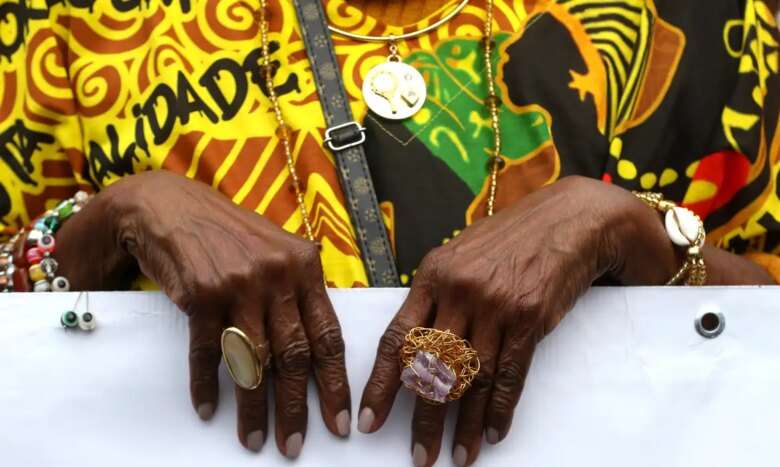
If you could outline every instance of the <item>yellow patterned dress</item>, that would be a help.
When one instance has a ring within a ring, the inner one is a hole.
[[[507,162],[499,177],[499,208],[565,175],[580,174],[632,189],[660,191],[704,217],[711,243],[751,257],[770,269],[780,270],[780,202],[777,183],[780,166],[778,31],[772,0],[495,0],[496,55],[494,63],[501,97],[500,124],[505,135],[502,156]],[[264,215],[292,233],[304,230],[293,195],[259,63],[260,41],[256,17],[259,0],[0,0],[0,237],[7,236],[80,187],[95,191],[138,171],[166,169],[202,181],[244,207]],[[362,77],[388,54],[386,45],[333,38],[353,113],[368,128],[368,159],[404,284],[409,282],[422,256],[485,214],[488,147],[491,141],[489,117],[483,102],[487,92],[479,44],[486,0],[473,0],[457,17],[434,32],[400,44],[403,59],[423,72],[430,96],[422,110],[407,121],[387,122],[367,111],[361,99]],[[293,148],[329,283],[338,287],[363,286],[367,281],[331,155],[323,147],[323,116],[291,0],[271,0],[271,33],[275,88],[292,132]],[[326,0],[326,12],[332,23],[352,32],[390,35],[425,26],[450,10],[454,0],[418,24],[403,28],[382,23],[342,0]]]

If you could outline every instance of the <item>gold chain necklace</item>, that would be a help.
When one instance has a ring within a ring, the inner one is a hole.
[[[316,243],[311,222],[308,213],[300,181],[292,154],[289,136],[289,128],[286,124],[280,107],[279,100],[274,88],[268,38],[269,30],[269,24],[267,19],[268,9],[268,0],[260,0],[261,5],[259,22],[261,34],[262,66],[265,76],[268,92],[273,108],[278,127],[277,132],[282,144],[288,170],[292,181],[292,185],[305,228],[305,238]],[[487,0],[487,13],[483,31],[484,35],[482,42],[484,49],[485,72],[488,88],[488,96],[485,102],[490,112],[494,143],[489,160],[490,169],[487,208],[487,215],[491,217],[494,213],[498,183],[497,176],[504,163],[500,155],[501,142],[498,113],[499,98],[496,93],[492,68],[493,38],[493,14],[494,0]],[[465,0],[453,10],[459,13],[469,0]],[[437,27],[445,22],[440,20],[434,23]],[[455,14],[450,14],[443,19],[450,20]],[[390,37],[388,41],[392,45],[394,38]],[[433,28],[425,28],[421,34]],[[335,31],[342,34],[340,30]]]

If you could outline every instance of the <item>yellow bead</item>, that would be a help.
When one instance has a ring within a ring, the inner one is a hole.
[[[35,282],[46,279],[46,276],[40,264],[35,264],[29,267],[29,276],[31,281]]]

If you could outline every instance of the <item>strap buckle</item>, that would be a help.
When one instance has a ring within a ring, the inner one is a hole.
[[[355,121],[351,121],[346,123],[334,126],[325,130],[325,138],[323,142],[331,151],[338,152],[364,143],[366,139],[365,134],[365,128]],[[352,127],[353,127],[357,130],[359,137],[355,140],[346,142],[339,145],[334,144],[334,132]]]

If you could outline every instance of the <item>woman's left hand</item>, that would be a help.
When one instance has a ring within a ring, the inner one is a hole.
[[[409,330],[418,326],[447,330],[468,340],[478,353],[482,369],[461,400],[454,442],[453,459],[457,465],[469,465],[477,459],[483,433],[489,443],[495,444],[507,435],[537,343],[558,324],[595,279],[607,273],[626,283],[664,283],[681,264],[664,230],[659,216],[626,190],[592,179],[569,177],[536,192],[491,217],[476,222],[448,243],[428,253],[417,272],[407,299],[381,338],[373,371],[363,394],[358,428],[364,432],[377,431],[386,420],[400,385],[399,351]],[[416,466],[431,466],[438,458],[447,405],[432,405],[418,397],[412,423],[412,456]]]

